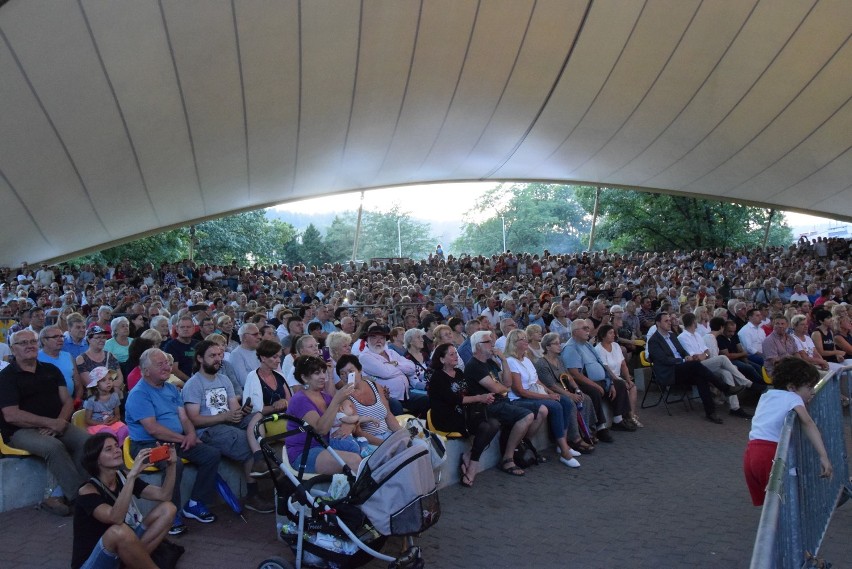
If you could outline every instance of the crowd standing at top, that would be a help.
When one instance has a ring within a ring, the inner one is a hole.
[[[512,451],[546,424],[555,439],[560,462],[573,468],[601,442],[613,442],[612,430],[633,432],[640,428],[632,367],[642,345],[660,373],[674,381],[697,385],[708,420],[720,424],[714,389],[723,394],[733,416],[749,418],[737,399],[743,389],[766,390],[760,374],[786,355],[800,358],[826,369],[852,356],[852,324],[845,308],[852,299],[849,240],[822,239],[761,251],[681,251],[620,255],[606,251],[576,254],[513,254],[455,257],[438,250],[426,259],[375,259],[368,263],[252,266],[196,264],[190,261],[135,267],[128,260],[116,266],[48,267],[0,270],[0,421],[4,440],[46,458],[61,484],[45,506],[65,515],[85,475],[79,461],[87,434],[68,424],[72,411],[82,406],[90,433],[102,433],[97,450],[118,448],[108,440],[130,437],[133,456],[167,442],[199,470],[190,498],[184,502],[179,495],[182,461],[171,459],[177,481],[168,484],[175,515],[168,533],[176,535],[186,530],[185,517],[207,524],[216,520],[204,504],[212,498],[216,468],[222,456],[243,463],[248,480],[265,473],[251,429],[262,415],[284,410],[313,425],[352,467],[400,425],[394,417],[404,410],[422,416],[430,409],[436,428],[472,436],[473,444],[460,463],[461,484],[473,487],[482,452],[502,428],[505,442],[500,470],[516,477],[525,475]],[[313,472],[331,473],[340,467],[321,447],[311,448],[306,440],[287,441],[287,459]],[[273,511],[250,482],[246,506],[261,512]],[[114,465],[88,465],[112,481]],[[38,377],[39,393],[21,390],[22,382]],[[94,509],[82,511],[77,501],[77,513],[104,521]]]

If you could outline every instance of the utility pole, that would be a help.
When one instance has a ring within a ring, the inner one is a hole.
[[[772,219],[775,213],[775,209],[770,209],[769,214],[765,228],[763,243],[763,247],[764,251],[767,247],[770,231]]]
[[[398,257],[400,258],[402,257],[401,242],[401,232],[400,223],[400,219],[398,216],[397,220],[398,238]]]
[[[196,229],[195,225],[190,225],[189,234],[190,234],[189,251],[189,261],[192,262],[194,261],[194,249],[196,242]]]
[[[356,260],[359,243],[360,233],[361,228],[363,207],[364,195],[364,190],[360,194],[360,203],[358,211],[357,220],[353,245],[353,250],[351,259],[352,261]]]
[[[503,248],[502,250],[505,254],[506,250],[506,235],[505,218],[502,214],[501,216],[502,226],[502,234]]]
[[[597,221],[599,205],[600,187],[598,184],[596,187],[594,207],[593,210],[593,219],[590,232],[588,251],[592,251],[594,247],[595,234],[596,228],[596,221]]]

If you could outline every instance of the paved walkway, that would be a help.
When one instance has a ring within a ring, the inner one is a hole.
[[[748,567],[760,510],[751,506],[741,472],[741,458],[748,430],[748,421],[726,417],[724,426],[707,423],[698,410],[687,412],[678,404],[669,418],[661,407],[644,411],[642,418],[645,428],[636,433],[615,433],[616,443],[601,446],[593,455],[581,458],[582,468],[573,471],[559,464],[550,451],[548,464],[532,468],[524,478],[513,478],[493,470],[480,474],[473,489],[454,486],[441,492],[442,519],[419,540],[428,566],[440,568],[555,568],[576,567],[609,569],[620,568],[698,567],[727,569]],[[190,521],[190,532],[178,539],[189,551],[179,565],[185,568],[253,568],[268,555],[288,555],[281,543],[276,541],[273,516],[247,512],[247,524],[222,507],[216,508],[221,520],[207,527]],[[0,515],[0,566],[8,569],[68,567],[72,531],[70,518],[58,518],[29,508]],[[836,516],[823,554],[838,568],[852,558],[852,544],[846,537],[852,530],[852,504],[845,505]],[[376,569],[386,566],[375,560],[366,567]]]

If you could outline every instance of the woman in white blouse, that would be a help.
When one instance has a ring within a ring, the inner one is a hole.
[[[526,331],[515,329],[508,333],[505,352],[512,378],[512,389],[509,394],[510,400],[515,404],[520,405],[536,413],[546,413],[552,433],[556,440],[561,462],[570,468],[577,468],[581,465],[576,459],[581,453],[570,446],[567,440],[580,440],[576,406],[570,398],[552,391],[539,381],[535,366],[525,354],[528,348]]]
[[[637,390],[620,347],[616,342],[616,330],[610,325],[602,325],[598,330],[597,337],[598,341],[594,348],[601,360],[610,370],[615,377],[625,381],[631,410],[630,416],[624,419],[638,427],[642,427],[635,410],[637,406]]]

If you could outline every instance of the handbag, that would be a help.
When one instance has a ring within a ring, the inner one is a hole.
[[[542,462],[537,451],[529,439],[525,438],[524,437],[514,451],[513,458],[514,463],[521,468],[527,468],[531,466],[534,466]]]
[[[474,433],[480,423],[488,420],[488,416],[487,405],[484,403],[471,403],[463,406],[465,417],[465,428],[470,433]]]

